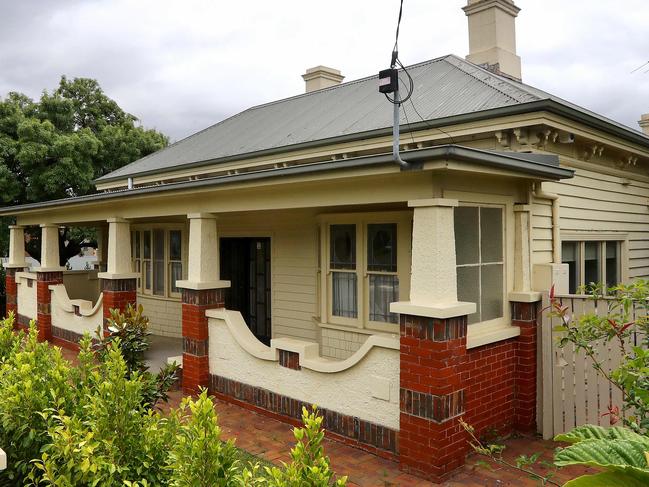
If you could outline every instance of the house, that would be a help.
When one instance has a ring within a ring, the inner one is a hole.
[[[343,83],[341,72],[320,66],[305,73],[306,93],[247,110],[96,180],[97,194],[2,209],[0,215],[14,215],[7,278],[8,303],[22,325],[35,318],[41,337],[68,346],[102,324],[110,309],[140,302],[151,319],[154,334],[182,339],[184,389],[192,393],[203,385],[220,398],[294,423],[303,403],[317,403],[323,410],[327,430],[338,439],[398,461],[404,469],[438,481],[463,464],[468,444],[457,419],[463,415],[479,432],[534,431],[537,420],[537,316],[542,293],[552,285],[565,294],[588,282],[612,283],[649,275],[649,174],[649,136],[520,82],[520,58],[516,55],[514,22],[519,10],[511,0],[470,0],[464,10],[469,19],[470,53],[466,60],[451,54],[407,67],[416,87],[412,99],[401,108],[400,155],[408,167],[397,165],[391,153],[392,107],[378,91],[377,76]],[[58,227],[78,225],[95,226],[103,235],[99,274],[102,292],[90,300],[72,294],[58,262]],[[42,267],[24,273],[23,230],[30,225],[42,226]]]

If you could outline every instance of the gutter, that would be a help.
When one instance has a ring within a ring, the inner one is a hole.
[[[649,137],[613,121],[609,121],[584,111],[569,107],[552,99],[545,99],[536,101],[475,112],[462,114],[425,121],[411,123],[407,127],[410,132],[501,117],[540,111],[547,111],[601,130],[606,133],[614,135],[649,149]],[[96,184],[123,180],[129,177],[133,177],[159,174],[166,171],[170,172],[221,163],[238,161],[252,158],[285,153],[292,151],[318,147],[339,143],[356,141],[370,138],[391,135],[393,127],[384,128],[301,143],[212,159],[178,164],[178,165],[113,176],[110,173],[94,180]]]
[[[82,196],[0,208],[0,216],[14,215],[27,211],[97,202],[127,197],[147,196],[153,194],[211,187],[244,182],[250,182],[280,177],[292,176],[368,167],[395,165],[392,153],[331,161],[326,161],[273,169],[267,169],[239,174],[218,176],[192,181],[184,181],[140,188],[119,190]],[[490,167],[510,170],[548,180],[559,180],[573,177],[574,171],[559,167],[558,156],[545,156],[526,154],[507,154],[452,145],[443,145],[434,147],[402,152],[401,157],[407,163],[441,160],[453,160],[474,163]]]

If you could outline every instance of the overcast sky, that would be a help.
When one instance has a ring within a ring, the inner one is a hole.
[[[373,74],[389,63],[399,0],[233,0],[0,0],[0,98],[15,90],[37,98],[43,89],[54,90],[61,75],[96,78],[109,96],[149,127],[155,127],[177,140],[251,106],[304,92],[304,83],[300,76],[309,67],[321,64],[340,69],[348,81]],[[518,54],[523,58],[523,81],[637,129],[640,114],[649,110],[649,65],[631,75],[631,71],[649,60],[649,1],[643,0],[515,0],[522,9],[517,21]],[[467,21],[461,9],[467,0],[405,0],[400,42],[400,57],[404,63],[411,64],[447,54],[467,55],[468,46]]]

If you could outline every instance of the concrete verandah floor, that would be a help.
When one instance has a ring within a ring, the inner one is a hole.
[[[252,454],[275,463],[290,461],[289,453],[294,444],[292,426],[215,398],[214,402],[224,439],[234,438],[238,447]],[[340,475],[348,475],[348,486],[430,486],[437,485],[401,472],[397,463],[390,461],[330,439],[325,439],[325,454],[330,457],[334,471]],[[517,486],[526,487],[539,486],[539,482],[512,468],[508,468],[488,462],[491,468],[475,466],[476,462],[484,459],[472,454],[467,460],[467,464],[442,485],[447,486],[469,486],[476,487]],[[530,455],[537,452],[542,452],[541,459],[550,462],[554,450],[559,444],[533,437],[511,438],[503,442],[506,446],[504,457],[512,463],[521,454]],[[560,470],[553,479],[561,484],[577,476],[595,471],[585,467],[573,467]],[[178,406],[182,398],[182,391],[171,391],[169,405],[164,405],[163,410]],[[76,352],[63,350],[64,356],[74,363],[76,358]],[[157,353],[159,363],[164,352]],[[170,340],[167,344],[171,347],[175,343]],[[545,469],[535,469],[541,473]]]
[[[145,356],[146,364],[151,372],[156,373],[168,362],[168,358],[182,356],[183,351],[182,338],[167,337],[156,335],[149,336],[150,343],[150,347]]]

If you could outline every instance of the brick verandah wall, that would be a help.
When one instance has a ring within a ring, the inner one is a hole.
[[[457,419],[465,412],[466,385],[462,380],[462,372],[467,361],[466,344],[467,316],[442,319],[400,315],[400,410],[399,455],[400,465],[403,470],[436,482],[442,481],[454,470],[462,465],[468,449],[465,434]]]
[[[37,289],[37,317],[36,319],[38,331],[38,341],[50,340],[52,336],[51,309],[51,293],[49,286],[63,283],[63,274],[60,270],[53,272],[37,272],[37,277],[36,281]]]
[[[12,311],[17,316],[17,289],[16,276],[17,268],[6,268],[5,283],[6,305],[6,312],[7,316]]]
[[[533,303],[512,303],[512,324],[520,327],[521,332],[518,338],[518,348],[516,368],[516,379],[515,426],[518,431],[530,433],[536,431],[537,377],[537,340],[538,322],[541,306],[540,302]]]
[[[460,416],[474,427],[477,435],[486,437],[505,436],[515,431],[530,433],[536,429],[537,318],[540,303],[512,303],[512,325],[520,327],[520,336],[466,350],[466,316],[443,320],[401,315],[401,360],[399,458],[402,470],[435,481],[442,481],[455,469],[463,465],[468,451],[467,436],[457,421]]]
[[[136,304],[137,300],[136,292],[137,282],[135,278],[129,279],[102,279],[101,286],[103,294],[103,308],[104,326],[110,317],[110,309],[118,309],[122,312],[125,310],[128,304]],[[104,328],[104,335],[108,334],[106,328]]]
[[[220,308],[224,307],[224,289],[208,289],[204,290],[182,289],[182,325],[183,347],[183,391],[187,394],[195,394],[199,392],[200,388],[209,386],[208,328],[208,319],[205,313],[208,309]]]

